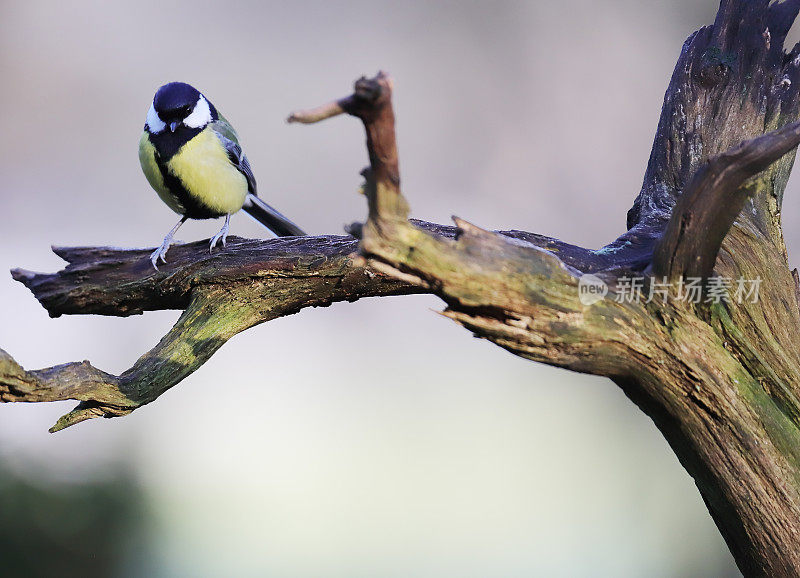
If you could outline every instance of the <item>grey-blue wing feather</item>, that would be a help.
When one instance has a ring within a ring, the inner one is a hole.
[[[248,189],[252,196],[248,196],[242,209],[277,235],[282,236],[302,236],[306,234],[302,229],[275,209],[257,197],[256,181],[247,158],[238,142],[238,137],[234,128],[221,116],[217,121],[213,122],[210,126],[224,147],[231,162],[247,179]]]
[[[249,162],[241,147],[236,139],[236,133],[229,124],[225,122],[224,126],[219,120],[210,126],[226,150],[231,163],[246,177],[248,184],[248,189],[250,193],[257,195],[257,188],[256,181]]]

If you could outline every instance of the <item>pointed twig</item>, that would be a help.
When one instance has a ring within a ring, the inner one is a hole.
[[[288,123],[313,124],[332,117],[337,116],[345,112],[342,102],[347,99],[341,99],[320,106],[312,109],[295,111],[290,114],[287,119]]]

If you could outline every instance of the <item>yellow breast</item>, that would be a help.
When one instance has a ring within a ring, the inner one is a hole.
[[[234,213],[242,208],[248,192],[248,186],[246,178],[230,161],[224,147],[218,138],[210,128],[206,128],[183,146],[166,164],[170,173],[179,178],[187,191],[195,200],[212,210],[221,214]]]

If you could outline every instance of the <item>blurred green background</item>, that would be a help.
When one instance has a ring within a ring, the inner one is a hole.
[[[53,436],[46,431],[71,403],[0,406],[0,576],[252,576],[307,577],[738,576],[737,571],[691,480],[651,422],[608,381],[539,366],[508,355],[431,312],[442,307],[434,297],[419,296],[341,304],[274,321],[238,336],[197,373],[152,404],[123,419],[91,421]],[[259,182],[260,194],[312,233],[334,233],[366,213],[358,173],[367,162],[361,126],[344,116],[313,127],[284,125],[287,112],[347,94],[355,77],[385,68],[395,77],[401,168],[414,216],[442,223],[454,213],[488,228],[521,228],[597,248],[618,235],[641,182],[667,82],[686,35],[714,19],[715,0],[527,2],[151,2],[52,2],[0,1],[0,203],[0,271],[19,266],[49,272],[62,267],[48,245],[156,246],[175,220],[141,175],[135,147],[155,88],[172,79],[190,82],[204,92],[237,127]],[[86,358],[104,370],[121,373],[169,329],[178,312],[160,312],[129,319],[68,317],[52,320],[25,289],[8,277],[0,285],[0,345],[30,369]],[[790,251],[798,246],[798,178],[791,181],[784,216]],[[221,223],[200,221],[181,230],[183,240],[208,238]],[[233,234],[264,237],[265,230],[237,214]]]

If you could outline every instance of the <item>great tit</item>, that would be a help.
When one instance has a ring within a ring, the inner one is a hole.
[[[159,248],[151,254],[151,261],[156,270],[159,259],[166,263],[165,255],[177,231],[186,220],[225,217],[223,228],[210,241],[210,251],[220,242],[225,246],[231,215],[242,209],[279,236],[300,236],[305,234],[300,228],[257,196],[256,182],[248,160],[242,150],[235,130],[204,95],[187,83],[173,82],[159,88],[149,109],[139,145],[139,157],[142,169],[151,186],[171,209],[183,217],[167,235]]]

